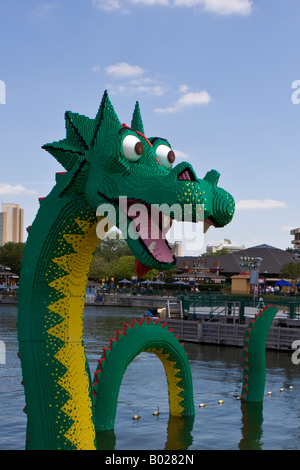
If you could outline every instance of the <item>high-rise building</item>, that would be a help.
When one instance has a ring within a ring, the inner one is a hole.
[[[294,240],[292,241],[292,245],[293,243],[295,249],[299,249],[300,247],[300,228],[297,228],[290,231],[291,236],[292,235],[294,235]]]
[[[24,211],[18,204],[8,203],[1,203],[0,222],[0,246],[1,246],[8,242],[14,242],[16,243],[23,242]]]
[[[172,253],[177,257],[181,256],[181,254],[182,242],[180,241],[175,241],[172,247]]]

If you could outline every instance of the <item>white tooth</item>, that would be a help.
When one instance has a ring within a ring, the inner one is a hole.
[[[152,253],[153,253],[155,249],[156,245],[156,242],[153,242],[149,245],[148,250]]]

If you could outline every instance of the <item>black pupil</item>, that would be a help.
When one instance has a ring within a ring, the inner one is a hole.
[[[144,148],[142,142],[137,142],[135,146],[135,151],[137,155],[142,155],[144,151]]]
[[[167,157],[169,162],[172,164],[175,160],[175,154],[171,149],[168,153],[168,157]]]

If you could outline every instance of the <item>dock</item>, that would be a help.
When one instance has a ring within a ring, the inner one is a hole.
[[[165,309],[158,309],[158,316],[160,321],[167,324],[168,329],[173,330],[174,334],[183,342],[213,344],[242,347],[243,343],[244,333],[250,322],[258,312],[257,308],[250,307],[245,309],[241,319],[241,311],[237,301],[236,305],[226,305],[226,302],[218,307],[213,309],[202,307],[195,312],[195,309],[187,311],[183,310],[182,303],[167,300]],[[266,348],[268,349],[282,351],[294,351],[293,343],[300,340],[300,318],[289,319],[287,313],[279,310],[271,326],[267,337]]]

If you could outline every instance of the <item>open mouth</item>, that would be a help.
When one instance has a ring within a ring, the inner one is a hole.
[[[133,199],[128,199],[125,201],[120,200],[120,208],[127,217],[130,222],[128,226],[128,237],[134,239],[138,239],[145,249],[155,260],[161,264],[175,264],[175,259],[169,244],[165,236],[172,224],[172,219],[161,211],[156,207]]]
[[[203,230],[205,234],[208,230],[210,226],[218,227],[216,226],[218,226],[212,217],[211,217],[204,219],[204,221]]]
[[[180,172],[180,173],[177,178],[178,180],[183,181],[197,181],[197,180],[194,174],[191,170],[190,168],[187,168]]]

